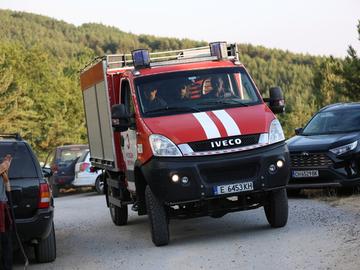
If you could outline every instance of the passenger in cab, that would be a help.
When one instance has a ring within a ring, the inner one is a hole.
[[[167,105],[167,103],[160,97],[157,94],[158,91],[157,88],[153,87],[148,89],[145,94],[146,100],[146,104],[144,104],[145,106],[146,111],[150,111],[160,109],[158,108],[166,107]]]
[[[189,100],[190,98],[190,93],[187,85],[186,84],[182,84],[180,88],[178,96],[178,100],[183,100],[181,101]]]

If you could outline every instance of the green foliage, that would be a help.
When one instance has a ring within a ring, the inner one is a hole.
[[[0,92],[1,96],[0,103],[0,123],[1,131],[5,132],[20,132],[23,137],[29,141],[37,152],[43,154],[52,148],[60,144],[76,142],[85,142],[85,128],[83,120],[83,112],[78,82],[75,75],[69,76],[64,76],[64,65],[60,63],[46,53],[42,48],[34,46],[32,49],[25,49],[20,43],[0,43],[0,67],[1,73],[0,82]]]
[[[348,55],[345,59],[342,70],[341,69],[338,73],[343,77],[344,81],[344,89],[345,94],[349,96],[353,100],[360,100],[360,59],[356,52],[354,48],[350,46],[348,50]],[[358,39],[360,40],[360,20],[358,23],[357,29],[359,37]]]
[[[30,142],[41,159],[55,146],[70,143],[86,143],[87,139],[78,71],[94,57],[108,53],[123,53],[139,48],[148,48],[152,51],[168,50],[204,46],[205,42],[186,39],[165,38],[148,35],[137,35],[123,32],[114,27],[90,23],[77,27],[71,24],[46,17],[27,13],[0,10],[0,132],[18,132]],[[240,59],[246,66],[264,96],[268,96],[268,89],[273,86],[279,86],[283,89],[286,100],[286,114],[280,116],[287,137],[291,136],[295,127],[303,126],[313,113],[324,105],[338,101],[360,99],[360,60],[353,48],[349,47],[349,55],[345,60],[292,53],[285,51],[244,44],[239,45]],[[360,22],[358,28],[360,36]]]

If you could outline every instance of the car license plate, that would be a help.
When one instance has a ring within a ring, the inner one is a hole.
[[[292,176],[295,178],[306,178],[315,177],[319,177],[319,171],[317,170],[303,170],[301,171],[292,171]]]
[[[215,196],[216,195],[226,194],[231,193],[235,193],[239,192],[250,191],[254,189],[253,184],[253,182],[245,182],[243,183],[237,183],[228,185],[214,186],[213,188]]]

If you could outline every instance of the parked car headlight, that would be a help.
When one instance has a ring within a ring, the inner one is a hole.
[[[358,141],[353,141],[355,142],[338,147],[331,149],[330,148],[330,152],[331,152],[337,155],[340,155],[355,149],[357,147]]]
[[[156,156],[160,156],[165,157],[163,156],[171,157],[182,156],[182,155],[180,151],[176,145],[170,140],[164,136],[155,134],[151,134],[149,138],[150,143],[152,151],[155,157]]]
[[[276,142],[284,141],[285,139],[284,133],[280,123],[278,119],[274,119],[271,123],[270,125],[269,132],[269,144],[278,143]]]

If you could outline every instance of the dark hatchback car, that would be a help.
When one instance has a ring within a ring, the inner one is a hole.
[[[37,262],[50,262],[55,260],[56,256],[56,244],[54,226],[53,222],[54,208],[53,201],[48,183],[44,176],[38,161],[31,148],[18,134],[0,134],[0,162],[8,153],[13,157],[9,171],[9,176],[12,192],[11,192],[14,210],[16,224],[21,241],[34,247]]]
[[[75,166],[77,161],[82,154],[89,148],[88,145],[67,145],[65,146],[59,146],[50,154],[51,160],[50,166],[52,175],[49,179],[52,189],[54,198],[58,196],[60,188],[67,188],[72,187],[72,183],[74,179],[75,175]]]
[[[351,186],[360,185],[360,103],[342,103],[326,106],[316,113],[303,129],[301,128],[295,130],[296,136],[290,138],[287,142],[291,158],[291,177],[289,182],[288,189],[315,188],[330,187]]]

